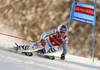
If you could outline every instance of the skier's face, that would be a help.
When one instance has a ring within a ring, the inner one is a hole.
[[[66,34],[60,33],[59,32],[59,36],[62,37]]]
[[[62,31],[60,31],[59,34],[60,37],[63,37],[64,36],[66,32]]]

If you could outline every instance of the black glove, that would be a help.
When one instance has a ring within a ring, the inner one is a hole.
[[[61,54],[61,55],[60,59],[63,60],[65,60],[65,54]]]

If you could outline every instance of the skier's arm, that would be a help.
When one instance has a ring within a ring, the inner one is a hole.
[[[65,46],[63,46],[63,53],[62,54],[66,55],[67,54],[68,46],[68,38],[66,38],[65,42]]]
[[[56,33],[56,29],[53,29],[45,33],[43,33],[39,42],[40,42],[42,46],[43,46],[47,45],[45,44],[45,40],[44,39],[49,36]]]
[[[60,59],[63,60],[65,59],[65,55],[67,54],[68,47],[67,49],[68,43],[68,38],[66,38],[65,43],[63,46],[63,53],[61,55]],[[65,45],[65,46],[64,47],[64,45]]]
[[[53,29],[47,32],[42,34],[42,38],[40,39],[44,39],[49,36],[56,33],[56,29]]]

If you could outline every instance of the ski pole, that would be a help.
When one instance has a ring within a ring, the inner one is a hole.
[[[37,41],[33,41],[22,38],[10,35],[2,33],[0,33],[2,35],[3,35],[15,38],[27,41],[31,42],[35,42]]]

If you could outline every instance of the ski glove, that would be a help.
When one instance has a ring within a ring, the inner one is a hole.
[[[61,55],[60,59],[63,60],[65,60],[65,54],[61,54]]]
[[[40,42],[42,46],[45,46],[46,44],[45,40],[43,39],[42,38]]]

